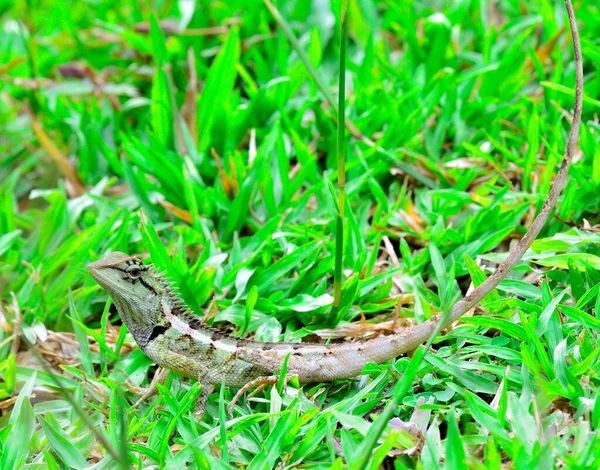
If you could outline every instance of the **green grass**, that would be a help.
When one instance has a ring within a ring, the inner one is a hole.
[[[154,10],[137,2],[0,2],[0,468],[186,468],[355,468],[367,456],[368,468],[600,468],[600,364],[597,340],[600,305],[600,127],[596,119],[600,106],[600,9],[591,2],[576,3],[586,78],[580,150],[558,209],[520,265],[473,313],[435,341],[420,363],[404,356],[384,365],[368,365],[362,378],[292,388],[281,394],[275,386],[238,405],[232,418],[224,412],[235,390],[223,388],[211,395],[203,421],[192,418],[199,385],[171,373],[158,396],[135,408],[136,397],[123,385],[126,376],[142,387],[151,381],[156,367],[136,347],[104,293],[87,274],[86,265],[113,250],[135,253],[165,270],[180,287],[182,297],[197,315],[210,315],[209,324],[237,335],[264,340],[297,340],[315,331],[365,321],[367,326],[400,316],[422,321],[447,308],[494,269],[540,209],[563,153],[574,95],[573,53],[563,3],[531,0],[416,2],[349,0],[346,65],[346,173],[342,279],[339,307],[333,306],[337,214],[338,93],[341,2],[279,1],[282,24],[260,0],[217,2],[156,2]],[[374,439],[377,417],[400,388],[407,390],[380,438]],[[291,43],[283,29],[289,28],[299,41]]]

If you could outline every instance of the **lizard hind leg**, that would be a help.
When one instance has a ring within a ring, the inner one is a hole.
[[[247,383],[236,393],[227,407],[227,412],[232,417],[234,408],[236,404],[244,393],[255,387],[253,392],[248,395],[249,399],[270,385],[276,385],[279,380],[279,375],[272,375],[270,376],[261,376]],[[284,388],[291,379],[298,376],[291,375],[284,378]]]

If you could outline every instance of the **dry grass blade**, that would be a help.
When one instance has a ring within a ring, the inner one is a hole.
[[[186,123],[193,143],[197,146],[198,141],[197,120],[197,98],[198,80],[195,62],[194,52],[193,48],[189,47],[187,55],[187,58],[189,74],[189,78],[186,90],[185,100],[181,112],[182,117]]]
[[[52,140],[48,135],[36,115],[29,109],[29,114],[33,130],[41,146],[51,158],[61,173],[67,179],[67,190],[72,197],[81,196],[85,191],[85,187],[73,165],[66,156]]]

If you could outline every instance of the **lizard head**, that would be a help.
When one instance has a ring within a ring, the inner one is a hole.
[[[161,300],[166,297],[170,297],[169,284],[150,266],[145,265],[139,258],[119,252],[113,252],[104,258],[89,265],[88,270],[91,275],[109,294],[116,306],[123,320],[140,345],[146,340],[151,337],[154,327],[163,323],[164,318],[161,305]]]

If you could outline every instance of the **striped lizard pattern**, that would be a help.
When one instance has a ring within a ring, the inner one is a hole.
[[[206,327],[181,301],[171,283],[151,266],[146,266],[139,258],[115,251],[103,259],[89,265],[89,271],[94,278],[108,293],[114,301],[122,319],[143,352],[161,366],[198,380],[204,384],[219,385],[225,380],[226,386],[241,387],[259,377],[270,376],[281,368],[284,358],[289,354],[287,367],[290,376],[297,376],[301,383],[322,382],[358,376],[367,362],[380,363],[413,349],[426,339],[436,326],[435,322],[429,322],[414,326],[406,333],[380,337],[364,342],[350,342],[334,344],[292,343],[268,343],[235,338],[212,328]]]

